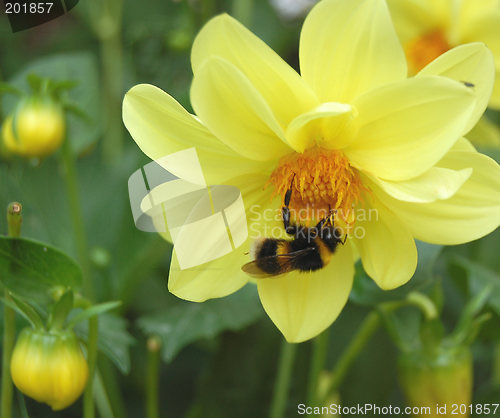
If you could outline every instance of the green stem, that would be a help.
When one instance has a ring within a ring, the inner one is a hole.
[[[13,202],[8,205],[7,214],[8,236],[13,237],[19,237],[21,233],[22,217],[22,205],[17,202]]]
[[[202,0],[201,3],[201,23],[202,25],[208,21],[216,12],[217,8],[217,1],[215,0]]]
[[[419,303],[411,300],[405,300],[401,301],[388,302],[378,305],[378,310],[374,310],[369,313],[358,328],[357,333],[343,352],[332,371],[332,376],[322,399],[321,405],[324,405],[327,400],[337,392],[348,370],[365,345],[382,323],[382,314],[387,314],[408,305],[412,304],[421,307]]]
[[[103,384],[103,389],[105,389],[106,395],[108,401],[114,417],[127,418],[127,411],[123,397],[121,393],[118,381],[114,367],[110,360],[106,357],[100,356],[98,360],[97,370],[97,374],[101,373],[101,380]]]
[[[232,6],[232,16],[240,22],[247,27],[250,27],[252,22],[253,12],[254,0],[234,0]]]
[[[123,0],[88,0],[87,4],[89,15],[89,23],[100,43],[100,59],[102,67],[102,103],[105,113],[101,121],[104,126],[104,135],[102,147],[102,155],[105,162],[110,164],[117,163],[121,160],[123,144],[123,132],[121,116],[121,103],[123,95],[123,59],[122,30]]]
[[[123,131],[122,126],[121,103],[123,92],[123,64],[121,35],[121,31],[117,30],[113,35],[109,37],[101,38],[101,58],[103,73],[103,103],[106,110],[106,118],[105,135],[102,148],[104,161],[110,163],[120,162],[123,151]],[[120,19],[117,23],[118,28],[121,28],[121,11],[118,16],[113,16],[113,19]]]
[[[372,310],[366,317],[359,328],[356,334],[342,354],[335,366],[332,373],[332,379],[328,386],[321,404],[324,404],[331,395],[337,392],[350,366],[374,333],[382,323],[378,312]]]
[[[492,380],[493,384],[496,385],[500,386],[500,343],[497,342],[494,347],[493,356],[493,361]]]
[[[70,209],[70,212],[74,235],[78,258],[82,270],[84,281],[84,292],[87,297],[92,299],[94,295],[93,287],[90,275],[90,266],[86,235],[83,223],[83,219],[81,210],[74,156],[71,149],[71,143],[67,137],[62,144],[62,160],[65,170],[65,176],[64,176]]]
[[[15,333],[15,311],[6,305],[4,305],[4,329],[3,336],[2,359],[2,379],[1,402],[1,418],[11,418],[13,387],[10,372],[10,361],[14,345]],[[4,296],[6,300],[10,300],[9,292],[6,289]]]
[[[147,365],[146,388],[146,418],[160,418],[159,409],[159,376],[160,354],[161,342],[159,338],[154,335],[147,340]]]
[[[432,320],[438,317],[438,310],[436,306],[432,300],[426,295],[422,293],[418,292],[412,292],[408,294],[406,299],[408,303],[413,305],[419,308],[425,317],[426,320]]]
[[[15,340],[15,314],[14,310],[4,304],[4,325],[2,355],[2,377],[1,400],[1,418],[10,418],[12,413],[12,404],[13,388],[10,370],[10,362]],[[22,219],[22,207],[18,202],[14,202],[8,205],[7,214],[8,235],[12,237],[20,237]],[[11,301],[9,293],[6,289],[4,296],[6,300]]]
[[[83,404],[83,418],[95,418],[94,401],[93,390],[97,356],[98,328],[98,317],[95,316],[89,319],[87,351],[89,372],[88,382],[85,390]]]
[[[112,408],[111,403],[109,399],[105,384],[101,375],[99,367],[97,367],[95,376],[94,387],[94,395],[96,407],[99,417],[104,418],[124,417],[124,415],[118,415],[114,414]]]
[[[329,341],[330,329],[328,328],[313,340],[313,352],[311,362],[308,384],[308,388],[307,401],[308,405],[315,405],[318,397],[318,384],[321,372],[324,368],[327,354],[328,342]]]
[[[296,345],[287,342],[283,340],[280,356],[278,369],[278,373],[274,387],[273,397],[271,405],[270,418],[282,418],[285,414],[291,375],[293,367],[296,349]]]

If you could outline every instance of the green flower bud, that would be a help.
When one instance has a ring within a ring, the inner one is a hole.
[[[64,409],[70,405],[80,396],[84,389],[88,378],[88,366],[77,339],[73,331],[67,331],[55,333],[25,328],[18,337],[11,359],[11,375],[14,383],[20,391],[38,401],[48,404],[54,410]]]
[[[16,154],[26,157],[43,157],[49,155],[59,148],[64,138],[65,132],[65,121],[63,112],[60,106],[51,99],[45,98],[32,97],[21,102],[14,114],[7,117],[4,121],[2,128],[2,136],[5,148],[10,152]]]
[[[473,372],[472,357],[468,347],[460,346],[449,347],[439,346],[431,351],[418,350],[402,354],[399,359],[399,376],[401,384],[409,405],[413,407],[419,407],[426,406],[431,408],[431,414],[426,417],[443,417],[451,413],[452,404],[470,404],[471,400],[473,380]],[[469,416],[468,412],[460,416],[465,417]],[[440,411],[436,410],[439,405]]]

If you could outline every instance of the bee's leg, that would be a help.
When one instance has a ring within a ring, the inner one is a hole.
[[[314,228],[310,228],[315,232],[315,236],[319,236],[318,235],[322,238],[323,238],[323,228],[324,226],[327,222],[329,218],[328,216],[320,220]]]
[[[288,207],[283,205],[282,210],[282,215],[284,227],[286,233],[291,235],[295,235],[297,230],[296,226],[290,223],[290,211]]]
[[[284,227],[286,233],[291,235],[295,235],[297,231],[297,227],[289,222],[291,217],[289,206],[291,198],[292,192],[293,182],[295,177],[294,173],[290,187],[287,191],[285,195],[284,201],[284,205],[282,208],[282,215]]]
[[[321,231],[321,230],[324,226],[327,221],[328,221],[329,217],[325,217],[319,221],[315,227],[315,228],[317,231]]]
[[[345,238],[341,241],[338,241],[343,245],[344,245],[347,239],[348,235],[347,234],[343,237]]]

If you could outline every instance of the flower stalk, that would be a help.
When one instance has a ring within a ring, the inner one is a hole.
[[[100,43],[100,56],[102,65],[103,81],[103,107],[107,113],[105,119],[105,134],[102,151],[104,161],[108,163],[114,163],[120,160],[123,148],[123,135],[121,123],[120,102],[122,96],[123,80],[123,48],[121,39],[123,0],[108,0],[104,1],[89,1],[90,24]]]
[[[87,358],[89,370],[89,379],[84,393],[83,406],[83,418],[95,418],[95,413],[93,391],[96,367],[97,355],[98,329],[98,317],[93,315],[89,320],[87,351]]]
[[[288,343],[285,339],[283,341],[280,354],[277,377],[275,382],[272,403],[271,402],[270,418],[281,418],[285,416],[290,380],[294,363],[296,349],[296,345]]]
[[[84,291],[87,297],[92,298],[94,294],[93,286],[90,275],[90,265],[86,235],[83,223],[83,219],[81,210],[76,170],[75,165],[75,158],[71,148],[71,143],[67,137],[63,142],[61,155],[65,173],[64,177],[68,199],[73,230],[78,257],[82,271],[84,280]]]
[[[326,404],[327,399],[332,395],[337,392],[348,370],[363,348],[381,324],[381,319],[379,313],[376,311],[372,311],[365,317],[356,334],[338,360],[331,374],[332,377],[325,391],[325,395],[320,404]]]
[[[315,405],[318,395],[319,382],[321,375],[321,373],[324,368],[327,355],[328,344],[330,332],[330,328],[328,328],[313,340],[313,345],[312,350],[313,350],[310,368],[307,397],[308,405]]]
[[[12,411],[12,405],[13,387],[10,370],[10,364],[15,338],[15,311],[4,303],[4,325],[2,355],[2,377],[1,400],[1,418],[10,418]],[[21,232],[22,216],[22,207],[20,203],[14,202],[8,205],[7,214],[8,235],[11,237],[19,237]],[[5,289],[4,297],[7,301],[11,300],[9,292]]]
[[[160,358],[161,340],[156,336],[150,336],[147,341],[147,365],[146,388],[146,418],[160,418],[159,409],[159,374]]]

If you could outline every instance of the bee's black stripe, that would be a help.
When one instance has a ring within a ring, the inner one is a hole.
[[[318,270],[324,267],[324,263],[321,257],[320,251],[316,239],[309,243],[306,239],[302,240],[298,239],[291,242],[292,251],[298,251],[307,248],[313,249],[313,251],[298,255],[294,258],[292,264],[295,270],[296,269],[304,272],[308,272]]]
[[[272,257],[277,256],[278,245],[278,241],[274,239],[266,239],[259,248],[256,259],[257,265],[260,269],[267,273],[271,274],[275,274],[280,272],[281,267],[277,259]]]

